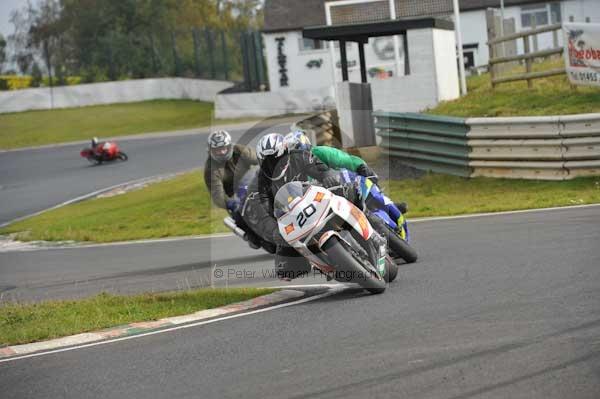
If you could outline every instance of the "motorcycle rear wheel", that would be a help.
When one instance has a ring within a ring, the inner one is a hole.
[[[387,267],[385,276],[384,277],[385,281],[389,283],[393,282],[396,278],[398,273],[398,266],[392,259],[388,258],[386,258],[386,267]]]
[[[358,283],[363,288],[373,294],[379,294],[384,292],[386,288],[386,281],[383,279],[379,279],[375,276],[366,268],[361,263],[362,261],[357,259],[346,246],[345,243],[334,235],[323,244],[322,248],[325,252],[332,263],[335,265],[336,273],[339,276],[337,281]]]

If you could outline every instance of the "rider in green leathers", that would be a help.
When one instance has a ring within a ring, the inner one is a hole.
[[[290,133],[286,135],[284,140],[286,145],[289,149],[300,149],[309,151],[322,162],[333,169],[346,169],[368,178],[377,185],[378,183],[378,178],[376,174],[367,164],[363,159],[336,148],[328,146],[313,146],[305,133],[299,130]],[[400,214],[407,214],[407,207],[405,203],[395,204],[378,189],[372,193],[384,206],[392,219],[397,223]]]

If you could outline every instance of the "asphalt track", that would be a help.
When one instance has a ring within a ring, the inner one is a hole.
[[[0,224],[40,211],[84,195],[119,184],[152,176],[178,172],[203,166],[206,159],[206,138],[211,128],[206,127],[191,132],[194,134],[159,134],[154,137],[150,135],[143,138],[115,138],[130,158],[128,162],[117,162],[107,163],[100,166],[91,165],[78,154],[84,145],[80,144],[16,151],[0,152]],[[251,142],[263,131],[272,127],[287,129],[293,118],[274,118],[252,124],[248,123],[229,130],[235,142]]]
[[[421,256],[418,263],[402,267],[398,281],[390,285],[384,294],[373,297],[352,289],[319,301],[171,332],[0,364],[0,384],[3,398],[92,398],[132,398],[189,397],[216,398],[356,398],[360,397],[399,398],[598,398],[600,379],[600,207],[583,208],[416,223],[412,225],[416,244]],[[169,281],[169,270],[154,269],[152,258],[159,256],[143,244],[108,248],[113,253],[123,252],[123,262],[131,248],[144,249],[135,257],[140,264],[114,265],[114,270],[96,269],[84,261],[101,255],[102,247],[73,250],[55,250],[2,254],[0,265],[14,265],[2,270],[2,275],[20,275],[14,282],[31,280],[36,273],[49,273],[41,281],[60,274],[60,257],[68,270],[79,278],[108,275],[147,266]],[[202,241],[164,243],[172,268],[193,260],[202,263]],[[251,255],[226,238],[214,240],[217,252],[222,241],[231,257]],[[20,270],[24,265],[36,263],[34,257],[54,259],[55,265],[40,265],[38,270]],[[14,259],[5,256],[30,258],[17,267]],[[248,262],[266,266],[269,261],[248,258]]]

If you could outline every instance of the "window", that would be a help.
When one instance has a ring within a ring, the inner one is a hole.
[[[316,40],[304,38],[300,38],[300,43],[299,47],[301,52],[303,51],[307,51],[320,50],[325,48],[323,41]]]
[[[562,20],[561,11],[561,7],[560,3],[553,3],[549,5],[551,6],[550,7],[551,23],[555,24],[556,23],[560,23]]]
[[[540,4],[524,6],[521,7],[521,25],[525,28],[530,28],[535,25],[537,27],[551,23],[558,23],[562,21],[560,3],[549,3],[547,4]]]

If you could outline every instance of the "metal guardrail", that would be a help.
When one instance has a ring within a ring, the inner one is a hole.
[[[563,139],[565,167],[569,172],[569,177],[582,176],[600,176],[600,114],[584,114],[578,115],[561,116],[559,119],[560,134]]]
[[[600,114],[590,114],[563,116],[529,117],[473,118],[466,119],[442,117],[420,114],[375,112],[374,116],[384,152],[391,156],[398,157],[406,164],[421,169],[463,176],[478,176],[557,180],[571,179],[578,176],[600,175]]]
[[[559,180],[565,179],[568,174],[564,167],[562,157],[562,140],[559,133],[559,117],[502,117],[500,118],[471,118],[466,120],[470,127],[470,131],[467,135],[472,149],[470,164],[473,168],[473,176],[502,177]]]
[[[471,131],[467,134],[469,146],[472,150],[470,154],[470,164],[473,168],[473,176],[512,177],[535,179],[562,180],[584,175],[600,174],[600,114],[584,114],[585,115],[537,117],[488,118],[472,118],[465,120]]]
[[[438,117],[412,113],[398,113],[374,112],[376,133],[382,138],[383,153],[400,158],[407,164],[419,169],[432,171],[467,177],[472,173],[469,164],[469,149],[466,136],[468,129],[463,118]]]

